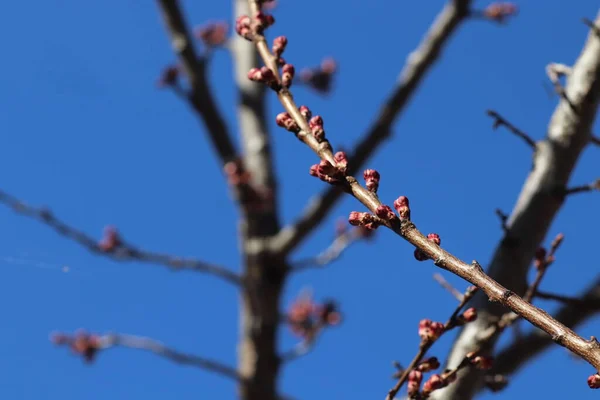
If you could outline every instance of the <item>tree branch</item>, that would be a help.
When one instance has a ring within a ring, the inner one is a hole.
[[[580,193],[584,192],[588,192],[596,190],[600,190],[600,179],[597,179],[591,183],[584,185],[577,186],[570,188],[565,189],[565,194],[568,195]]]
[[[59,234],[73,240],[93,253],[101,255],[120,262],[137,261],[163,265],[169,267],[172,271],[188,270],[213,275],[237,286],[241,284],[240,276],[224,267],[207,263],[199,260],[179,257],[147,251],[134,247],[121,241],[114,249],[108,250],[102,247],[99,241],[77,229],[70,226],[53,215],[51,211],[43,208],[35,208],[0,190],[0,202],[11,208],[17,213],[36,220],[46,225],[54,230]]]
[[[467,264],[441,248],[438,235],[424,236],[410,220],[410,213],[407,200],[403,195],[394,202],[400,217],[395,214],[389,206],[382,204],[375,192],[361,186],[355,178],[347,173],[347,158],[343,152],[334,153],[322,130],[322,118],[311,119],[310,125],[294,101],[289,89],[279,74],[277,59],[270,51],[263,33],[265,20],[250,19],[247,32],[245,26],[240,25],[238,33],[247,35],[255,44],[267,68],[271,69],[271,75],[260,75],[257,80],[269,85],[276,93],[286,112],[278,115],[277,122],[290,131],[320,157],[321,162],[311,168],[311,173],[326,182],[341,187],[360,202],[374,215],[367,213],[351,212],[350,223],[372,229],[385,226],[416,247],[418,251],[418,260],[435,260],[434,264],[455,274],[479,288],[491,302],[508,308],[537,327],[550,334],[554,341],[590,363],[596,370],[600,370],[600,343],[593,337],[589,340],[584,339],[543,311],[524,300],[514,292],[506,288],[486,274],[477,262]],[[257,0],[249,0],[252,15],[259,15],[260,5]],[[592,43],[600,48],[600,43]],[[461,363],[464,358],[465,352],[461,357]],[[600,75],[600,64],[597,69]],[[310,110],[304,110],[305,115]]]
[[[238,381],[243,379],[234,368],[225,365],[219,362],[206,358],[177,351],[153,339],[138,336],[123,334],[90,335],[83,331],[79,331],[74,335],[69,335],[60,333],[52,335],[52,341],[58,345],[69,345],[74,353],[82,355],[87,362],[92,362],[96,357],[98,352],[118,347],[122,347],[145,350],[164,358],[179,364],[195,367],[219,374],[231,379]]]
[[[530,362],[550,346],[553,342],[552,338],[546,333],[535,328],[532,332],[514,342],[498,352],[496,356],[492,373],[509,375],[515,373],[526,364]],[[563,296],[548,295],[538,292],[537,297],[542,298],[553,299],[565,302],[565,305],[556,312],[554,317],[565,325],[573,329],[596,315],[600,310],[600,278],[596,278],[596,280],[579,298],[570,298]]]
[[[494,118],[493,128],[496,129],[501,126],[505,126],[508,130],[525,141],[528,146],[535,150],[536,144],[534,140],[528,135],[524,132],[519,129],[507,120],[494,110],[488,110],[487,113],[490,117]]]
[[[525,292],[527,271],[536,251],[546,235],[551,224],[561,207],[565,197],[561,195],[567,185],[581,152],[589,142],[600,99],[600,39],[593,32],[588,35],[587,40],[566,81],[565,94],[557,106],[549,124],[546,138],[538,142],[534,158],[534,166],[527,179],[507,223],[507,232],[497,247],[489,266],[488,275],[520,295]],[[479,312],[478,320],[464,328],[455,343],[449,359],[449,367],[456,366],[467,352],[483,347],[479,333],[505,313],[503,308],[488,302],[484,296],[477,296],[474,303]],[[483,384],[483,376],[469,369],[465,371],[456,384],[439,392],[435,399],[471,399]],[[496,343],[493,339],[487,343],[489,349]]]
[[[191,90],[187,97],[191,106],[193,107],[203,120],[211,142],[223,165],[235,159],[237,153],[224,119],[216,104],[207,82],[205,62],[197,56],[193,40],[186,25],[178,0],[158,0],[164,22],[171,39],[172,48],[179,58],[184,71],[188,78]]]
[[[349,174],[355,174],[374,153],[385,140],[390,137],[393,123],[402,112],[416,91],[426,75],[438,59],[444,47],[463,21],[468,18],[471,0],[450,0],[431,26],[419,45],[409,56],[398,78],[397,86],[384,103],[376,119],[360,141],[356,145],[353,153],[349,158]],[[284,228],[278,236],[276,246],[283,253],[289,253],[304,240],[324,219],[343,194],[338,188],[330,187],[321,194],[313,198],[303,212],[302,216],[290,226]]]

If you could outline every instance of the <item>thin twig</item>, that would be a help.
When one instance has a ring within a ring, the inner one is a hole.
[[[541,291],[537,291],[535,297],[536,298],[555,301],[569,306],[593,310],[600,310],[600,300],[591,301],[588,299],[569,296],[552,293]]]
[[[385,141],[391,136],[393,123],[402,113],[428,72],[432,69],[448,42],[464,21],[468,20],[470,6],[473,0],[450,0],[436,18],[429,28],[416,49],[409,55],[406,62],[399,75],[397,85],[386,99],[373,123],[354,147],[354,151],[349,156],[348,173],[353,174],[360,170],[365,163]],[[292,224],[282,229],[277,238],[276,247],[283,253],[289,253],[304,240],[325,218],[344,193],[336,187],[329,187],[311,200],[298,219]]]
[[[599,27],[591,20],[587,18],[582,18],[582,22],[592,30],[596,35],[600,36],[600,27]]]
[[[570,75],[572,72],[572,68],[566,65],[557,63],[549,63],[546,68],[546,72],[548,77],[552,83],[557,94],[566,101],[573,109],[573,104],[568,98],[565,90],[563,86],[560,81],[561,77]]]
[[[530,147],[534,150],[536,149],[536,142],[528,135],[526,133],[519,129],[503,117],[497,112],[493,110],[487,110],[487,114],[494,119],[493,129],[496,129],[501,126],[505,127],[511,132],[525,141],[528,145]]]
[[[408,378],[411,371],[415,369],[418,364],[420,363],[427,352],[436,341],[436,340],[423,339],[420,343],[418,352],[406,369],[404,369],[398,380],[392,389],[390,389],[386,397],[386,400],[393,400],[396,395]],[[457,319],[458,315],[464,307],[471,299],[475,294],[477,290],[473,287],[470,287],[465,293],[461,295],[462,298],[460,302],[444,325],[442,333],[443,334],[451,330],[457,326]]]
[[[322,268],[339,259],[345,251],[354,243],[364,236],[359,228],[347,230],[341,234],[336,236],[332,242],[328,247],[315,257],[300,260],[292,263],[291,266],[292,271],[296,272],[314,268]]]
[[[123,347],[139,349],[148,351],[179,364],[192,366],[207,370],[224,376],[237,381],[243,381],[243,377],[238,373],[236,369],[225,365],[219,362],[198,356],[180,352],[164,345],[162,343],[152,339],[132,335],[120,334],[108,334],[101,337],[102,348],[107,349],[117,347]]]
[[[442,275],[438,273],[434,273],[433,276],[434,280],[435,280],[445,289],[451,294],[460,302],[462,302],[464,298],[464,294],[450,284]]]
[[[496,215],[499,217],[501,224],[502,229],[504,232],[508,232],[508,228],[507,223],[509,216],[500,209],[499,208],[495,210]]]
[[[600,137],[594,136],[592,136],[590,140],[591,142],[592,143],[598,146],[600,146]]]
[[[210,274],[236,285],[240,285],[241,281],[239,275],[222,266],[210,264],[196,259],[178,257],[160,253],[146,251],[123,243],[114,251],[106,251],[99,245],[99,241],[60,220],[48,209],[32,207],[19,200],[10,194],[0,191],[0,202],[11,208],[17,213],[36,220],[46,225],[54,230],[59,234],[73,240],[93,253],[107,257],[117,261],[138,261],[164,265],[174,271],[187,270]]]
[[[588,192],[596,190],[600,190],[600,179],[599,179],[592,182],[591,183],[566,189],[565,192],[566,195],[577,194],[577,193]]]

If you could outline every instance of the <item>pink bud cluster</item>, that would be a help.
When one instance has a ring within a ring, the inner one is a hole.
[[[275,20],[273,16],[260,11],[255,14],[253,19],[246,15],[243,15],[237,18],[236,23],[235,29],[238,34],[239,35],[247,40],[252,41],[257,34],[262,34],[266,29],[274,24]]]
[[[278,86],[278,82],[276,77],[274,73],[270,68],[264,66],[260,68],[252,68],[248,73],[248,77],[251,81],[260,82],[265,84],[276,90],[277,90]]]
[[[476,352],[471,352],[466,355],[466,357],[470,364],[481,370],[488,370],[492,368],[493,364],[493,360],[491,357],[487,356],[480,355]]]
[[[418,370],[413,370],[408,374],[407,387],[407,393],[409,398],[415,397],[419,392],[420,387],[423,377],[423,373]]]
[[[483,15],[487,18],[502,24],[506,19],[513,16],[517,14],[518,10],[516,5],[513,3],[504,2],[506,3],[499,2],[497,3],[492,3],[483,11]]]
[[[363,172],[363,177],[365,181],[365,185],[367,189],[373,193],[376,193],[378,189],[380,181],[380,175],[378,171],[373,169],[368,169]]]
[[[341,319],[341,315],[337,308],[336,304],[332,301],[326,301],[321,304],[315,303],[312,298],[307,296],[298,298],[291,306],[287,315],[288,322],[293,333],[304,338],[309,338],[316,333],[316,330],[329,326],[334,326],[340,323]]]
[[[375,230],[381,223],[376,217],[371,214],[367,212],[358,212],[354,211],[350,213],[348,221],[351,225],[361,227],[370,231]]]
[[[211,22],[196,29],[195,36],[202,41],[205,46],[210,48],[215,47],[221,46],[227,41],[227,36],[228,24],[222,20],[217,22]]]
[[[318,178],[325,182],[332,184],[338,184],[343,181],[347,167],[347,158],[344,152],[339,151],[333,156],[337,166],[332,165],[326,160],[321,160],[319,164],[315,164],[311,166],[309,171],[310,175]]]
[[[402,222],[406,221],[410,221],[410,214],[409,199],[405,196],[400,196],[395,200],[393,204],[400,218],[401,223]]]
[[[429,259],[429,257],[419,249],[417,247],[414,252],[414,256],[416,260],[421,261],[425,261]],[[428,234],[427,239],[432,242],[438,246],[440,246],[441,242],[441,239],[439,235],[435,233],[432,233]]]
[[[447,386],[456,380],[456,374],[452,373],[443,374],[442,375],[436,374],[431,375],[427,381],[423,384],[423,388],[421,393],[424,398],[427,398],[433,391],[441,389]]]
[[[443,323],[433,321],[429,319],[424,319],[419,322],[419,326],[418,333],[422,340],[423,341],[434,341],[438,339],[445,331],[445,327]]]
[[[599,389],[600,387],[600,374],[596,373],[588,377],[587,381],[588,385],[591,389]]]
[[[300,76],[301,82],[309,86],[315,90],[322,93],[327,93],[331,91],[333,78],[337,70],[337,62],[332,58],[325,58],[319,67],[313,68],[308,68],[301,71]]]
[[[51,335],[51,341],[56,345],[68,345],[74,354],[81,355],[86,362],[93,362],[98,352],[102,347],[102,343],[101,339],[98,335],[90,334],[83,330],[79,330],[74,335],[70,335],[62,333],[56,333]]]
[[[104,234],[103,238],[99,241],[98,246],[102,251],[107,252],[112,252],[123,245],[121,238],[117,230],[114,226],[106,226],[104,230]]]

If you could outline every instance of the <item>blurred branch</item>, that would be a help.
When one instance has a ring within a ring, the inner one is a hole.
[[[59,234],[73,240],[93,253],[107,257],[117,261],[137,261],[163,265],[175,271],[188,270],[209,274],[220,278],[235,285],[241,285],[241,279],[237,274],[224,267],[207,263],[199,260],[179,257],[142,250],[127,244],[121,241],[111,249],[103,248],[101,242],[69,225],[54,216],[50,210],[42,208],[36,208],[28,205],[9,194],[0,190],[0,202],[11,208],[17,213],[36,220],[46,225],[54,230]]]
[[[352,175],[359,171],[366,162],[386,139],[390,137],[393,123],[400,115],[426,75],[438,59],[443,49],[462,22],[468,18],[471,0],[450,0],[426,33],[418,47],[410,54],[398,78],[398,83],[381,108],[379,114],[374,122],[354,148],[353,154],[349,157],[348,166],[348,173]],[[302,215],[290,226],[285,227],[278,236],[277,247],[284,253],[290,252],[304,240],[325,218],[340,198],[343,192],[336,187],[328,187],[324,192],[310,200]]]
[[[461,303],[464,299],[464,295],[449,283],[441,274],[437,273],[436,272],[433,276],[434,280],[435,280],[445,289],[451,294]]]
[[[536,146],[535,141],[524,132],[519,129],[507,120],[494,110],[488,110],[487,114],[494,119],[493,129],[496,129],[501,126],[506,127],[509,131],[522,139],[526,142],[528,146],[535,150]]]
[[[591,139],[591,143],[596,145],[599,146],[600,146],[600,138],[595,136],[592,136]]]
[[[235,369],[218,362],[206,358],[177,351],[155,340],[138,336],[123,334],[115,334],[97,335],[89,334],[84,331],[80,331],[72,335],[60,333],[53,335],[52,340],[56,345],[68,345],[74,353],[82,355],[85,361],[90,362],[94,361],[98,352],[117,347],[122,347],[145,350],[176,363],[195,367],[219,374],[240,382],[242,378]]]
[[[588,192],[596,190],[600,190],[600,179],[597,179],[591,183],[574,187],[565,189],[565,193],[566,195],[577,194],[577,193]]]
[[[314,268],[321,268],[339,259],[344,252],[348,248],[357,241],[366,237],[367,233],[362,228],[346,229],[344,232],[336,236],[332,243],[323,251],[315,257],[299,260],[291,263],[291,268],[293,272],[303,271],[304,270]]]
[[[209,87],[206,75],[206,66],[204,60],[199,58],[194,47],[194,41],[186,24],[177,0],[157,0],[168,32],[170,36],[172,48],[179,58],[183,69],[188,78],[191,90],[187,97],[190,104],[200,116],[204,122],[211,142],[223,165],[236,158],[236,150],[222,114],[218,108]]]

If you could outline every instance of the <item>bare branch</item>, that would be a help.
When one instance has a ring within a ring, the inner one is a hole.
[[[535,329],[533,331],[499,351],[495,358],[493,372],[500,374],[513,374],[527,363],[540,354],[555,341],[545,332]],[[564,302],[566,304],[556,312],[554,317],[565,325],[573,329],[596,315],[600,310],[600,278],[596,278],[596,280],[579,298],[572,298],[565,296],[552,295],[538,292],[537,297],[542,298],[553,299]]]
[[[468,18],[471,0],[451,0],[438,15],[419,45],[409,56],[398,78],[398,83],[381,108],[377,117],[362,139],[355,145],[353,154],[349,158],[349,174],[355,174],[385,141],[390,136],[393,123],[400,115],[416,91],[426,75],[438,59],[444,47],[463,21]],[[324,219],[343,194],[337,187],[330,187],[321,194],[312,198],[301,216],[290,226],[284,228],[278,236],[276,247],[284,253],[290,252],[306,238]]]
[[[582,18],[582,22],[587,26],[598,36],[600,36],[600,28],[594,22],[587,18]]]
[[[490,117],[494,118],[493,128],[496,129],[501,126],[505,126],[508,130],[525,141],[528,145],[530,147],[534,150],[536,149],[536,144],[534,140],[527,134],[516,127],[511,123],[494,110],[488,110],[487,113]]]
[[[496,215],[499,217],[501,224],[502,230],[506,233],[508,232],[507,223],[509,216],[500,209],[498,207],[495,211]]]
[[[600,179],[598,179],[589,184],[569,188],[565,190],[565,194],[568,195],[597,190],[600,190]]]
[[[163,265],[174,271],[188,270],[213,275],[237,286],[241,285],[241,279],[237,274],[224,267],[207,263],[196,259],[184,258],[142,250],[121,241],[118,247],[110,250],[103,248],[98,240],[70,226],[53,215],[51,211],[43,208],[36,208],[28,205],[9,194],[0,190],[0,202],[11,208],[17,213],[36,220],[48,226],[60,234],[78,243],[92,252],[121,262],[132,261],[137,261]]]
[[[271,70],[268,79],[263,79],[266,75],[259,75],[257,81],[267,84],[276,92],[281,103],[286,112],[279,115],[277,120],[280,125],[291,131],[306,145],[320,157],[321,162],[310,170],[312,174],[333,185],[341,187],[358,200],[374,215],[368,213],[352,212],[349,220],[352,224],[372,228],[382,225],[390,229],[417,248],[416,256],[421,260],[432,259],[435,265],[459,276],[482,290],[490,301],[508,308],[537,327],[550,334],[555,341],[591,364],[596,370],[600,370],[600,343],[593,337],[589,340],[584,339],[543,311],[527,302],[512,291],[507,289],[485,273],[478,262],[467,264],[439,247],[439,235],[423,235],[410,220],[407,197],[401,196],[394,204],[401,217],[397,216],[389,206],[382,204],[374,192],[360,185],[356,179],[348,174],[348,160],[343,152],[339,152],[334,155],[331,145],[325,138],[325,134],[322,130],[322,119],[311,120],[312,129],[304,115],[310,111],[301,112],[295,103],[287,85],[280,77],[277,59],[270,51],[263,32],[265,26],[264,20],[254,20],[249,23],[249,38],[254,42],[267,68]],[[598,65],[597,71],[600,79],[600,50],[598,56],[585,61],[586,68]],[[260,8],[259,0],[249,0],[252,15],[258,15]],[[591,46],[600,48],[600,42],[589,41]],[[590,94],[586,94],[587,106],[590,102]],[[592,102],[595,107],[598,103],[598,97]],[[461,358],[461,363],[465,355],[471,352],[464,352]],[[589,117],[596,115],[594,110]],[[577,154],[583,148],[583,143]]]
[[[323,251],[315,257],[313,257],[297,261],[292,263],[291,267],[294,272],[297,272],[312,268],[322,268],[337,260],[341,257],[345,250],[349,248],[352,244],[361,239],[365,238],[366,233],[364,229],[358,228],[347,230],[336,236],[330,245]]]
[[[179,56],[183,69],[189,80],[191,91],[188,96],[189,103],[201,117],[205,124],[211,142],[223,165],[235,159],[237,153],[229,132],[222,114],[218,108],[207,82],[205,62],[197,56],[194,46],[194,42],[187,27],[177,0],[158,0],[164,21],[170,37],[173,50]]]
[[[464,295],[450,284],[442,275],[438,273],[434,273],[433,278],[445,289],[451,294],[460,302],[464,301]]]
[[[567,96],[564,88],[560,81],[561,77],[569,76],[572,72],[572,68],[566,65],[557,63],[551,63],[547,65],[546,70],[547,75],[551,82],[552,82],[556,92],[561,97],[573,108],[573,106]]]
[[[590,140],[592,144],[594,144],[600,146],[600,137],[592,136]]]
[[[597,35],[590,33],[566,81],[565,91],[569,101],[562,98],[556,108],[548,126],[546,138],[537,142],[537,147],[534,157],[534,166],[524,184],[523,188],[507,222],[507,226],[510,231],[510,237],[505,235],[498,245],[489,264],[488,274],[495,280],[502,283],[517,293],[524,294],[527,287],[526,278],[530,263],[564,202],[563,196],[557,196],[557,188],[566,188],[582,150],[589,144],[590,135],[597,113],[600,95],[600,40]],[[480,314],[476,322],[465,326],[454,345],[449,360],[449,366],[457,365],[465,354],[482,346],[479,333],[507,312],[497,304],[490,303],[483,296],[479,296],[473,301]],[[436,395],[436,399],[471,399],[483,384],[483,377],[467,369],[464,376],[455,384]],[[487,346],[493,346],[496,341],[490,341]],[[600,20],[600,13],[596,20]]]
[[[73,335],[69,335],[61,333],[52,335],[52,341],[58,345],[69,345],[74,353],[82,355],[87,362],[92,362],[96,357],[98,352],[118,347],[122,347],[145,350],[179,364],[195,367],[219,374],[231,379],[239,381],[243,379],[234,368],[225,365],[219,362],[198,356],[180,352],[152,339],[138,336],[123,334],[113,334],[97,335],[89,334],[84,331],[80,331]]]

